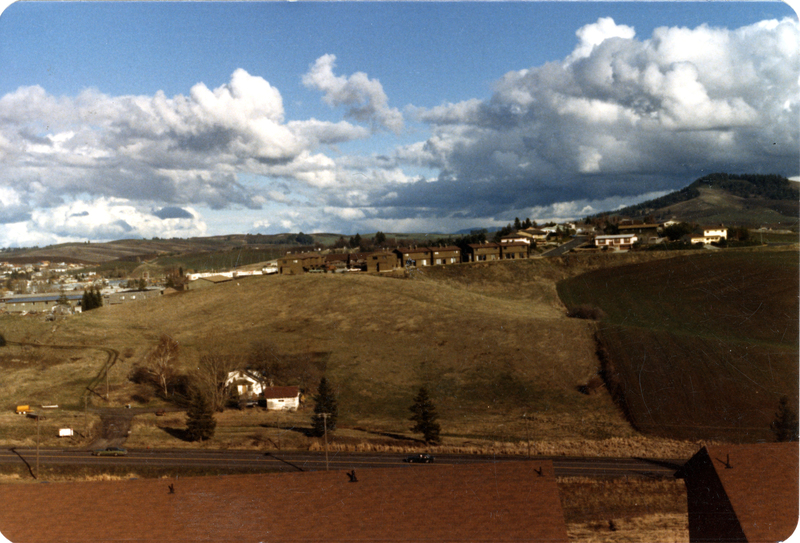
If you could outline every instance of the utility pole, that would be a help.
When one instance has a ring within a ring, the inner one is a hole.
[[[319,415],[323,417],[324,431],[324,443],[326,463],[326,472],[329,468],[328,453],[327,432],[327,419],[330,414],[328,413],[320,413]]]
[[[36,478],[38,481],[39,469],[39,456],[40,434],[40,427],[39,425],[40,415],[36,414],[37,437],[36,462]]]
[[[529,424],[529,420],[526,412],[524,415],[523,413],[523,418],[525,421],[526,432],[527,454],[527,458],[530,459],[530,443]]]

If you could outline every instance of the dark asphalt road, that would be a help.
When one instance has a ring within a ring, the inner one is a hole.
[[[39,465],[127,466],[133,469],[138,466],[159,467],[213,468],[254,471],[313,471],[326,469],[326,461],[324,452],[202,451],[168,450],[129,450],[127,457],[96,457],[85,451],[42,449],[39,454]],[[652,478],[671,477],[685,460],[650,460],[631,458],[618,458],[532,457],[530,461],[549,459],[554,462],[556,476],[601,478],[616,477],[639,477]],[[403,454],[350,453],[330,452],[328,456],[328,468],[332,470],[343,470],[392,467],[401,468],[413,468],[418,466],[403,463]],[[439,464],[460,464],[482,462],[526,462],[526,457],[462,455],[438,455],[435,462]],[[0,464],[26,463],[32,467],[36,461],[36,449],[7,449],[0,451]]]
[[[590,238],[583,236],[577,236],[570,241],[555,248],[545,251],[540,255],[543,257],[550,257],[561,256],[578,247],[587,242]]]

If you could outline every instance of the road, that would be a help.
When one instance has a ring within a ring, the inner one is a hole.
[[[326,469],[325,452],[279,452],[239,451],[129,450],[127,457],[96,457],[85,451],[42,449],[39,454],[39,465],[124,466],[134,469],[138,466],[165,468],[212,468],[249,471],[280,472],[314,471]],[[628,477],[651,478],[672,477],[685,460],[649,460],[633,458],[622,458],[532,457],[530,461],[553,460],[557,477],[586,477],[595,478]],[[402,462],[403,454],[353,453],[330,452],[328,456],[328,467],[332,470],[343,470],[392,467],[399,468],[417,467]],[[521,462],[527,460],[523,457],[466,455],[438,455],[435,462],[439,464],[461,464],[485,462]],[[0,464],[25,463],[30,467],[36,464],[36,449],[16,449],[0,450]]]
[[[552,249],[545,251],[540,255],[543,257],[550,257],[561,256],[578,247],[587,242],[591,238],[584,236],[576,236],[570,241]]]

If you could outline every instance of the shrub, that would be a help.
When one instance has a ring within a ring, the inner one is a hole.
[[[600,320],[607,315],[598,307],[587,304],[582,304],[580,305],[569,308],[568,313],[568,317],[573,318],[577,318],[591,320]]]

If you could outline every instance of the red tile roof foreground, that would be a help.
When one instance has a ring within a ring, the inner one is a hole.
[[[292,542],[296,541],[469,542],[508,541],[567,542],[567,535],[552,464],[548,461],[491,464],[414,466],[359,470],[353,483],[344,471],[134,480],[104,482],[3,485],[0,489],[0,532],[13,543],[210,542]]]
[[[678,474],[685,479],[689,493],[690,536],[692,541],[693,515],[702,515],[696,520],[703,533],[710,527],[717,532],[733,533],[738,530],[744,541],[765,543],[785,540],[793,534],[798,524],[798,499],[800,490],[798,482],[798,468],[800,451],[797,443],[764,443],[758,444],[705,447],[691,458]],[[692,510],[694,488],[701,493],[703,502],[697,511]],[[716,477],[725,495],[710,495],[717,483],[708,477]],[[724,525],[728,522],[739,526],[732,528]],[[719,504],[707,503],[716,499]]]

